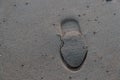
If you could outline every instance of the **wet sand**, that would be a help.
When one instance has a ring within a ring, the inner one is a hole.
[[[119,39],[120,33],[120,0],[107,0],[107,2],[104,0],[0,0],[0,80],[119,80],[120,78],[120,37]],[[84,36],[86,43],[88,47],[88,53],[83,65],[77,71],[73,71],[66,67],[61,58],[60,53],[60,49],[61,41],[58,35],[62,34],[61,25],[61,21],[67,18],[72,18],[78,21],[81,29],[82,35]]]

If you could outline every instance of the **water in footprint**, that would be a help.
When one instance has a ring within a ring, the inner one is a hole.
[[[62,29],[61,40],[62,44],[60,50],[60,54],[62,59],[64,63],[69,69],[74,70],[78,70],[81,66],[85,60],[85,59],[87,55],[88,50],[86,46],[86,44],[84,40],[84,38],[81,32],[79,24],[76,20],[72,19],[66,19],[62,21],[61,24],[61,31]]]

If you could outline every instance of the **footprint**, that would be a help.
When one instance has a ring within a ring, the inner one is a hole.
[[[66,66],[68,68],[72,70],[77,70],[81,67],[85,60],[87,55],[88,50],[85,42],[84,39],[83,35],[82,35],[78,21],[74,19],[66,19],[62,21],[61,24],[61,29],[62,33],[60,37],[62,44],[61,42],[60,50],[60,54],[63,62]]]

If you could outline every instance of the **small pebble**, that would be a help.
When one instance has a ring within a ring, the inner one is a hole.
[[[88,8],[89,8],[89,5],[85,6]]]
[[[24,67],[24,64],[22,64],[21,67]]]
[[[96,33],[94,30],[93,34],[95,35]]]
[[[110,73],[108,72],[110,71],[106,70],[107,73]]]
[[[52,25],[55,26],[55,24]]]
[[[43,79],[43,77],[40,78]]]
[[[16,4],[12,5],[15,7],[16,7]]]
[[[69,75],[69,79],[72,79],[71,75],[70,77]]]
[[[26,2],[25,5],[28,5],[30,3]]]
[[[113,0],[111,0],[106,0],[106,2],[109,2]]]
[[[78,16],[79,17],[81,17],[80,13]]]
[[[115,15],[116,15],[116,13],[112,14]]]

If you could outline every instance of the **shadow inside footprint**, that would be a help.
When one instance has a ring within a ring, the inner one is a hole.
[[[60,53],[62,60],[67,67],[72,70],[78,70],[81,66],[85,60],[87,55],[88,50],[85,43],[84,38],[82,35],[78,21],[77,21],[74,19],[66,19],[62,21],[61,24],[61,31],[62,29],[61,39],[62,45],[61,43]]]

